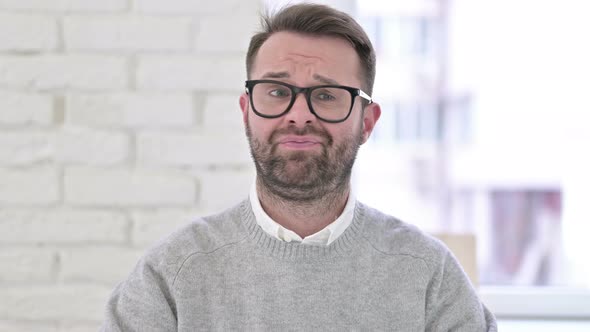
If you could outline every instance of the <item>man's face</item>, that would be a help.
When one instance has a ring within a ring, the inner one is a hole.
[[[298,95],[290,111],[281,117],[272,119],[259,117],[252,112],[248,96],[244,94],[239,98],[247,134],[259,179],[268,190],[284,199],[302,202],[319,199],[328,193],[347,188],[353,163],[360,145],[367,140],[380,114],[379,106],[375,103],[368,105],[363,113],[361,99],[357,96],[351,115],[342,123],[328,123],[320,120],[311,113],[303,94]],[[274,33],[262,46],[255,59],[251,74],[251,79],[270,79],[284,82],[301,87],[328,84],[336,84],[361,88],[361,72],[359,58],[350,44],[346,40],[329,37],[313,37],[287,32]]]

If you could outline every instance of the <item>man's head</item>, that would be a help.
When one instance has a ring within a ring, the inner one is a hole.
[[[379,104],[369,102],[371,98],[362,90],[371,91],[374,79],[375,63],[374,51],[365,33],[351,17],[343,13],[322,5],[303,4],[288,7],[263,20],[264,31],[252,37],[247,59],[248,75],[247,92],[240,96],[240,105],[258,175],[258,183],[266,190],[286,200],[303,202],[321,199],[331,193],[347,191],[352,167],[359,147],[367,140],[380,114]]]
[[[246,66],[248,78],[250,80],[256,56],[260,48],[270,36],[278,32],[291,32],[303,35],[314,36],[333,37],[345,40],[350,43],[357,54],[361,65],[359,75],[363,82],[362,89],[371,95],[373,91],[376,69],[376,55],[370,40],[362,28],[350,15],[327,6],[314,4],[300,4],[287,7],[273,15],[262,16],[262,30],[251,38],[246,59]]]

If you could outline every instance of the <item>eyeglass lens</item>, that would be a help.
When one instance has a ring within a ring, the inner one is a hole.
[[[352,102],[352,98],[350,92],[346,89],[335,87],[318,87],[311,90],[309,98],[313,110],[319,118],[335,121],[346,118],[350,110]],[[271,116],[276,116],[286,111],[294,97],[291,89],[287,86],[276,83],[265,83],[257,83],[252,90],[252,98],[255,109],[261,114]]]

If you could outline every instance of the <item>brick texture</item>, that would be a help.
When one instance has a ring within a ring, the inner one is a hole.
[[[121,164],[127,160],[130,154],[129,148],[130,142],[128,135],[119,131],[111,130],[98,130],[81,127],[68,127],[58,133],[56,139],[56,159],[60,162],[66,164],[110,165]]]
[[[149,90],[178,91],[194,90],[233,91],[243,91],[243,87],[246,77],[243,57],[237,56],[203,56],[199,57],[193,56],[164,57],[158,56],[146,56],[139,59],[137,84],[141,88]]]
[[[103,55],[50,55],[0,55],[0,72],[4,74],[0,76],[0,87],[37,90],[60,89],[103,90],[124,89],[128,83],[128,76],[125,59],[121,57]]]
[[[208,171],[200,171],[196,172],[201,184],[200,189],[200,203],[202,208],[207,210],[216,211],[235,204],[248,197],[249,191],[254,181],[254,177],[255,171],[253,165],[242,169],[230,170],[218,170],[214,172]]]
[[[35,132],[15,131],[13,132],[6,132],[0,133],[0,164],[9,165],[28,165],[52,159],[54,150],[53,147],[53,134],[49,132]]]
[[[44,249],[24,249],[20,248],[10,249],[11,248],[0,251],[0,282],[26,283],[27,282],[51,282],[54,278],[54,272],[57,262],[57,256],[55,252],[51,250]]]
[[[6,14],[0,12],[0,51],[45,51],[56,50],[58,43],[58,27],[57,20],[51,17],[39,15],[21,14]]]
[[[11,92],[5,91],[0,91],[0,125],[13,126],[44,126],[52,124],[54,119],[53,106],[53,99],[51,95],[44,94]]]
[[[190,205],[196,201],[196,186],[193,178],[185,175],[159,171],[120,169],[108,170],[101,170],[93,168],[85,168],[76,167],[65,170],[65,199],[67,203],[84,206],[110,206],[114,207],[137,206],[161,206]]]
[[[56,332],[60,331],[58,328],[57,323],[53,322],[43,322],[17,321],[13,321],[0,319],[0,332],[11,332],[15,331],[24,332],[37,332],[41,331],[46,332]]]
[[[67,323],[65,324],[61,324],[59,328],[59,332],[96,332],[97,328],[100,324],[96,324],[85,323],[87,324],[79,323]]]
[[[195,38],[196,51],[204,53],[221,53],[219,54],[236,53],[245,55],[248,48],[249,37],[257,31],[257,18],[232,15],[226,15],[222,18],[218,17],[207,17],[198,21],[197,31]],[[225,39],[223,43],[217,42],[220,35]]]
[[[0,287],[0,296],[3,300],[0,303],[0,308],[3,318],[15,320],[51,320],[92,321],[99,322],[102,316],[104,306],[108,298],[110,287],[91,285],[83,285],[71,284],[73,285],[29,286]]]
[[[250,161],[250,157],[246,138],[240,132],[236,135],[204,133],[200,134],[180,134],[169,132],[152,132],[140,134],[137,141],[138,151],[138,159],[143,163],[157,165],[196,166],[219,165],[237,165],[248,164]]]
[[[138,10],[143,12],[154,13],[185,14],[188,13],[204,15],[219,14],[224,14],[229,12],[244,11],[245,6],[253,6],[253,1],[228,0],[220,1],[209,1],[177,0],[171,0],[164,2],[157,0],[136,0],[135,5]]]
[[[93,0],[54,0],[50,1],[44,0],[0,0],[0,9],[31,11],[64,12],[88,12],[92,13],[97,12],[112,12],[121,11],[127,9],[129,0],[103,0],[99,1]]]
[[[114,248],[105,247],[107,248],[86,248],[82,249],[78,248],[60,251],[60,258],[61,268],[60,280],[67,282],[99,282],[108,284],[112,284],[120,282],[129,274],[141,255],[141,251],[112,247]]]
[[[205,104],[202,117],[203,121],[203,126],[206,128],[215,128],[218,130],[222,130],[234,132],[244,132],[245,136],[242,113],[240,109],[237,95],[235,94],[225,93],[227,94],[212,94],[208,95]]]
[[[203,216],[211,213],[214,211],[209,211],[193,209],[156,209],[158,210],[139,211],[135,211],[131,213],[133,225],[131,239],[133,245],[139,247],[146,247],[154,244],[165,236],[171,233],[176,229],[194,220],[199,216]]]
[[[117,211],[62,208],[56,209],[16,209],[5,208],[0,211],[0,244],[7,245],[29,245],[34,246],[50,244],[86,245],[91,244],[123,244],[128,237],[129,221],[125,214]]]
[[[0,205],[48,205],[56,203],[60,200],[60,187],[59,174],[57,170],[53,168],[43,167],[37,168],[17,169],[4,169],[0,168]]]
[[[127,94],[119,93],[117,94],[69,94],[66,100],[66,121],[73,124],[90,127],[125,128],[146,128],[187,127],[195,124],[195,113],[192,95],[188,93],[164,94],[151,94],[141,93]]]
[[[133,269],[142,252],[179,227],[201,216],[213,214],[246,197],[253,180],[253,169],[237,99],[244,90],[246,48],[250,35],[258,22],[260,0],[221,0],[211,1],[177,0],[0,0],[0,331],[29,331],[76,332],[97,330],[110,292]]]
[[[188,50],[191,46],[190,38],[192,25],[190,20],[186,18],[163,18],[134,16],[106,17],[79,17],[66,18],[64,23],[65,47],[70,50],[110,51],[114,50],[133,51],[177,51]]]

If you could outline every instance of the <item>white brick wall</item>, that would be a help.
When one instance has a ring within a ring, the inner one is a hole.
[[[63,332],[96,331],[110,292],[132,269],[146,248],[187,222],[218,211],[246,197],[253,179],[253,167],[246,142],[238,100],[245,78],[245,54],[248,40],[258,21],[259,0],[224,0],[208,1],[182,0],[0,0],[0,331],[40,331]]]
[[[45,0],[0,0],[0,9],[13,10],[39,11],[56,12],[85,12],[89,13],[102,12],[110,12],[121,11],[127,9],[129,0],[103,0],[99,1],[93,0],[53,0],[49,1]]]
[[[15,50],[22,51],[46,51],[55,50],[58,44],[57,31],[58,27],[57,20],[54,18],[41,15],[21,14],[8,14],[0,12],[0,51],[11,51]]]
[[[53,154],[53,136],[51,132],[23,131],[15,131],[13,132],[0,132],[0,164],[9,165],[29,165],[38,162],[49,160]]]
[[[80,50],[87,51],[185,51],[191,48],[191,20],[187,18],[181,18],[173,17],[169,18],[136,16],[102,17],[94,17],[78,16],[66,18],[64,22],[64,36],[66,49],[76,51]]]
[[[205,128],[216,128],[216,130],[225,130],[233,132],[245,132],[243,122],[241,110],[238,103],[238,99],[235,94],[229,94],[210,94],[206,100],[203,112],[203,124]]]
[[[108,299],[108,295],[111,290],[108,286],[72,283],[71,285],[32,285],[5,287],[0,288],[0,309],[2,319],[11,320],[42,320],[82,321],[86,320],[99,321],[104,311],[105,300]]]
[[[53,99],[51,95],[44,94],[24,93],[19,93],[4,91],[0,91],[0,125],[19,126],[17,125],[32,126],[38,125],[40,126],[52,124],[54,118],[53,107]]]
[[[139,247],[145,247],[156,242],[166,235],[171,233],[178,228],[197,219],[200,216],[204,216],[210,214],[216,210],[210,209],[209,211],[193,209],[160,209],[144,211],[139,210],[135,211],[131,214],[133,223],[131,238],[132,244]]]
[[[33,248],[10,248],[0,251],[0,282],[20,283],[33,282],[52,282],[55,278],[54,272],[57,262],[57,254],[52,250]]]
[[[97,247],[93,248],[77,248],[62,250],[60,253],[60,262],[61,266],[60,273],[60,279],[64,282],[94,282],[105,283],[111,285],[119,282],[128,275],[136,264],[140,257],[142,252],[136,249],[132,249],[113,247]]]
[[[130,224],[128,219],[124,213],[119,211],[63,208],[53,209],[44,209],[2,208],[0,212],[0,245],[36,246],[57,244],[78,245],[103,244],[122,245],[127,241]]]
[[[132,169],[107,169],[72,167],[65,170],[64,180],[65,198],[66,203],[82,206],[91,206],[116,207],[190,205],[196,202],[196,183],[191,177],[175,172],[156,171]]]
[[[168,127],[175,128],[189,128],[196,124],[196,112],[193,103],[193,96],[189,93],[154,94],[138,93],[118,93],[114,94],[70,94],[66,99],[66,121],[73,124],[89,127],[124,128],[164,128]]]
[[[15,331],[24,332],[41,332],[39,331],[47,332],[57,332],[59,331],[56,323],[49,323],[45,322],[41,323],[37,322],[30,322],[4,321],[0,321],[0,332],[11,332]]]
[[[204,133],[197,134],[189,133],[163,132],[150,132],[140,134],[137,139],[138,159],[141,162],[150,165],[202,166],[215,165],[241,165],[250,163],[250,158],[248,144],[245,135],[225,133]]]
[[[57,161],[64,164],[68,164],[111,165],[121,164],[128,160],[130,153],[130,140],[127,134],[114,130],[98,130],[81,127],[67,127],[57,133],[56,142],[56,148],[57,152],[55,157]]]
[[[255,170],[254,166],[244,168],[240,173],[234,170],[216,170],[215,172],[207,171],[199,171],[197,172],[202,180],[200,188],[201,196],[201,204],[216,210],[237,203],[242,200],[245,199],[254,181]],[[242,173],[247,173],[252,176],[243,176]]]
[[[248,46],[249,38],[258,28],[258,19],[255,17],[249,17],[241,15],[224,15],[222,18],[218,17],[209,17],[199,20],[197,31],[195,35],[195,44],[199,52],[208,53],[229,53],[234,52],[240,54],[246,54]],[[225,36],[226,42],[217,44],[216,40],[219,35]]]
[[[143,89],[150,90],[184,91],[191,90],[235,91],[239,92],[243,91],[243,82],[246,76],[245,71],[245,62],[243,56],[198,56],[193,55],[189,56],[167,57],[157,56],[144,56],[139,59],[138,72],[138,86]]]
[[[32,168],[15,169],[0,168],[0,205],[8,206],[15,205],[33,205],[49,205],[57,203],[60,199],[60,188],[59,173],[57,168],[49,167],[36,167]]]
[[[77,323],[72,324],[66,323],[60,326],[59,331],[60,332],[96,332],[97,329],[96,324],[87,324]]]
[[[231,0],[215,1],[174,0],[168,0],[164,2],[160,0],[135,0],[136,9],[139,11],[151,13],[162,13],[183,14],[187,13],[203,15],[214,14],[223,14],[239,12],[245,12],[251,14],[256,13],[256,9],[251,7],[248,11],[246,6],[254,6],[252,1]]]
[[[127,61],[124,57],[105,55],[59,55],[55,54],[41,55],[30,55],[0,55],[0,87],[29,90],[68,89],[97,90],[116,90],[125,89],[128,85],[128,74]]]

